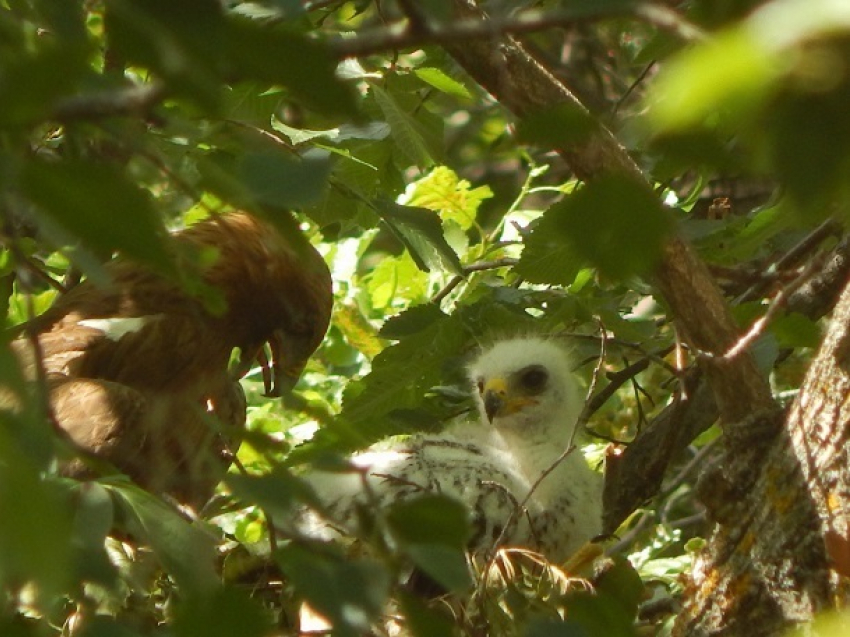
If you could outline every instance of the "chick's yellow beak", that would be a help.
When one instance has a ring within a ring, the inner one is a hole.
[[[496,377],[486,381],[483,388],[482,397],[486,417],[491,424],[495,417],[500,416],[509,415],[517,412],[529,403],[529,399],[519,396],[515,396],[510,393],[506,379],[500,377]]]

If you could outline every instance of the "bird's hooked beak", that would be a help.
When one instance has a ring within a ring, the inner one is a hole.
[[[272,380],[271,387],[266,383],[266,395],[275,397],[290,394],[300,378],[307,364],[307,360],[297,356],[283,331],[279,329],[274,331],[269,343],[272,356]]]
[[[483,387],[482,396],[485,414],[490,424],[498,416],[503,416],[515,413],[530,403],[529,399],[519,396],[512,395],[509,390],[507,380],[501,377],[496,377],[487,380]]]
[[[297,383],[308,361],[296,356],[291,347],[287,347],[287,337],[282,330],[275,330],[268,341],[269,348],[271,352],[271,361],[267,355],[263,345],[242,353],[238,366],[233,371],[234,380],[238,380],[248,372],[255,360],[259,363],[261,369],[266,397],[277,397],[290,394]]]

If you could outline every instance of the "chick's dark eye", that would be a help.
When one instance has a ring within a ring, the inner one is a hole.
[[[476,382],[476,386],[479,393],[479,394],[483,393],[484,389],[484,383],[482,379],[478,379]]]
[[[548,380],[549,376],[548,372],[543,368],[535,366],[523,371],[520,377],[520,381],[525,388],[532,391],[538,392],[543,390]]]

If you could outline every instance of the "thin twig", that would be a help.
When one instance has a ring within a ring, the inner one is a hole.
[[[463,275],[457,275],[451,279],[445,286],[432,296],[430,303],[438,304],[462,282],[465,280],[466,275],[475,272],[514,266],[518,263],[518,259],[506,257],[498,259],[478,262],[462,267]]]
[[[667,497],[680,486],[681,486],[694,469],[696,469],[704,460],[707,455],[714,449],[720,438],[717,438],[704,445],[678,473],[674,478],[672,478],[662,491],[660,491],[657,497],[662,500]]]
[[[842,230],[840,224],[833,219],[828,219],[807,235],[775,262],[770,267],[760,280],[735,299],[735,305],[754,300],[760,297],[765,286],[773,282],[783,270],[796,266],[827,238],[832,235],[840,235]]]
[[[821,259],[812,259],[806,266],[796,279],[779,291],[776,295],[763,316],[753,322],[750,328],[735,344],[719,357],[724,361],[731,361],[744,352],[761,336],[768,325],[785,306],[790,295],[805,283],[820,264]],[[713,358],[712,354],[705,352],[700,352],[701,355]]]
[[[431,298],[431,303],[438,305],[465,279],[462,275],[457,275],[451,278],[448,283]]]
[[[600,337],[600,350],[597,364],[594,369],[591,379],[590,385],[586,394],[583,408],[573,428],[569,441],[568,448],[573,446],[577,433],[579,429],[584,430],[590,418],[599,407],[592,408],[594,394],[605,363],[607,352],[607,332],[601,320],[597,319]]]

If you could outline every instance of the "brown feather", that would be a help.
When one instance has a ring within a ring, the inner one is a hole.
[[[187,270],[222,297],[219,311],[200,296],[188,294],[181,285],[120,256],[105,266],[110,282],[102,287],[84,280],[28,326],[38,333],[41,361],[50,381],[51,402],[57,422],[79,446],[108,460],[147,489],[168,492],[185,501],[197,504],[208,498],[226,465],[220,428],[232,433],[245,425],[244,394],[227,369],[233,348],[242,351],[242,372],[267,342],[271,344],[273,384],[291,387],[325,334],[332,309],[331,277],[325,263],[288,215],[280,219],[284,232],[243,212],[207,219],[174,235],[177,261],[193,264]],[[29,378],[35,379],[36,358],[31,343],[21,338],[12,344]],[[80,461],[66,466],[67,474],[81,476],[90,473]],[[211,265],[199,269],[197,257],[215,253]],[[109,335],[110,328],[130,327],[123,333]],[[211,415],[223,425],[210,428]]]

